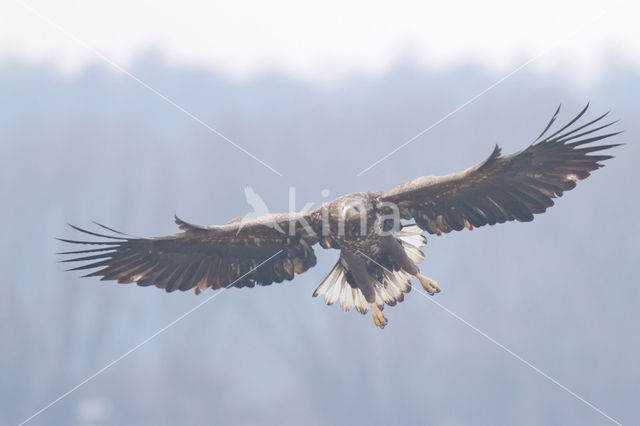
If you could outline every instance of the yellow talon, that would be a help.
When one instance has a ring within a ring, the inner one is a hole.
[[[441,289],[435,281],[431,279],[420,274],[416,275],[416,276],[419,280],[420,281],[422,286],[429,294],[433,295],[433,294],[441,292]]]
[[[382,329],[387,325],[387,320],[381,309],[374,303],[371,303],[371,310],[374,323],[376,326]]]

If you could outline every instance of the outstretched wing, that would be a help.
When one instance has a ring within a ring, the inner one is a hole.
[[[620,144],[600,145],[587,145],[621,133],[605,133],[599,132],[615,123],[599,124],[608,113],[582,125],[576,124],[588,109],[588,105],[572,120],[554,133],[547,135],[558,114],[560,107],[537,140],[525,149],[512,155],[502,156],[500,147],[496,146],[493,152],[485,161],[462,172],[439,177],[427,176],[405,183],[382,195],[381,200],[395,203],[399,208],[402,219],[414,218],[418,226],[430,233],[438,235],[452,231],[515,220],[527,222],[533,220],[533,214],[541,213],[554,204],[553,199],[576,186],[576,181],[587,178],[591,172],[602,166],[601,161],[609,159],[611,155],[587,155],[591,153],[607,149]]]
[[[121,283],[135,282],[141,286],[154,285],[167,291],[196,289],[196,293],[205,288],[216,289],[229,286],[240,287],[252,287],[257,284],[264,285],[293,279],[295,274],[301,274],[316,264],[316,258],[312,246],[318,239],[306,232],[296,219],[306,218],[303,213],[291,215],[276,215],[246,222],[236,221],[226,225],[208,227],[189,224],[176,217],[175,221],[184,232],[161,238],[144,238],[132,237],[98,224],[114,234],[110,235],[88,231],[71,225],[76,230],[101,239],[96,241],[60,240],[72,244],[97,245],[97,248],[59,253],[74,256],[62,262],[82,262],[83,264],[70,270],[99,269],[84,276],[99,276],[103,280],[115,280]],[[289,226],[292,220],[296,221],[289,233]]]

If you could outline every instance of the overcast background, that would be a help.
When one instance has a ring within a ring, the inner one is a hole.
[[[526,146],[538,135],[560,102],[562,124],[591,100],[590,118],[609,110],[623,132],[613,160],[530,224],[512,223],[430,238],[422,270],[444,288],[434,299],[624,425],[639,423],[640,289],[636,273],[640,251],[638,218],[640,54],[640,31],[632,24],[638,12],[624,3],[513,6],[499,3],[429,7],[404,4],[305,5],[283,2],[206,5],[194,2],[175,7],[153,2],[94,4],[65,1],[5,3],[0,16],[0,220],[4,227],[0,253],[0,425],[19,423],[214,293],[168,295],[158,289],[115,285],[65,272],[54,252],[70,249],[54,239],[79,237],[65,223],[91,226],[91,219],[135,235],[156,236],[175,232],[174,213],[191,222],[218,225],[249,211],[242,188],[252,186],[274,212],[288,210],[288,187],[296,186],[298,208],[310,201],[321,204],[323,188],[333,198],[350,192],[387,189],[420,175],[456,172],[488,156],[496,142],[508,153]],[[33,419],[29,424],[441,424],[614,424],[414,290],[401,305],[384,310],[391,323],[384,331],[374,328],[370,317],[328,306],[310,295],[337,259],[337,252],[317,249],[318,265],[292,282],[261,288],[226,291]],[[413,142],[357,178],[356,174],[524,64],[528,65]],[[112,65],[117,64],[284,175],[280,177]]]

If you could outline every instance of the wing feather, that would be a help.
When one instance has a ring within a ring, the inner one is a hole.
[[[598,133],[616,123],[599,124],[609,113],[604,114],[584,124],[576,125],[588,110],[588,104],[579,114],[558,130],[545,137],[556,120],[559,108],[536,141],[525,149],[512,155],[502,156],[500,147],[496,146],[491,154],[481,163],[462,172],[439,177],[427,176],[405,183],[382,195],[380,200],[397,204],[403,219],[414,218],[419,227],[430,233],[437,234],[515,220],[527,222],[554,205],[553,199],[574,188],[577,180],[585,179],[595,170],[603,166],[601,162],[610,159],[612,155],[587,155],[612,148],[621,144],[586,145],[612,137],[622,132]]]
[[[216,289],[232,285],[236,287],[250,287],[291,280],[316,264],[315,254],[311,246],[317,242],[317,237],[302,232],[300,227],[294,226],[292,236],[277,229],[289,229],[288,221],[301,217],[297,215],[275,215],[242,223],[241,221],[217,227],[209,227],[191,224],[176,217],[175,221],[183,232],[166,237],[154,238],[134,237],[97,223],[99,227],[113,233],[114,235],[95,232],[71,225],[74,230],[101,239],[94,241],[59,239],[69,244],[94,245],[106,246],[95,249],[67,251],[58,253],[69,257],[61,261],[81,263],[69,270],[84,270],[97,269],[85,276],[126,283],[135,282],[141,286],[156,286],[170,292],[177,290],[185,291],[195,287]],[[255,268],[269,258],[268,263]],[[272,226],[275,221],[278,227]]]

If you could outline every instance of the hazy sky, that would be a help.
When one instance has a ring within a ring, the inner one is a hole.
[[[350,73],[380,74],[399,58],[413,58],[424,65],[437,68],[471,60],[478,61],[493,69],[506,73],[528,60],[542,54],[530,67],[576,74],[576,83],[592,81],[609,61],[607,55],[616,55],[640,68],[640,31],[636,21],[640,8],[635,2],[582,0],[561,2],[546,0],[525,3],[504,1],[464,2],[357,1],[345,2],[330,0],[315,3],[297,0],[214,2],[191,0],[180,2],[115,0],[107,2],[13,0],[4,2],[0,16],[0,56],[48,62],[67,71],[76,71],[96,56],[80,43],[86,43],[121,65],[128,66],[137,53],[152,49],[162,52],[171,62],[209,67],[234,77],[245,78],[265,69],[276,70],[307,80],[330,82]]]

